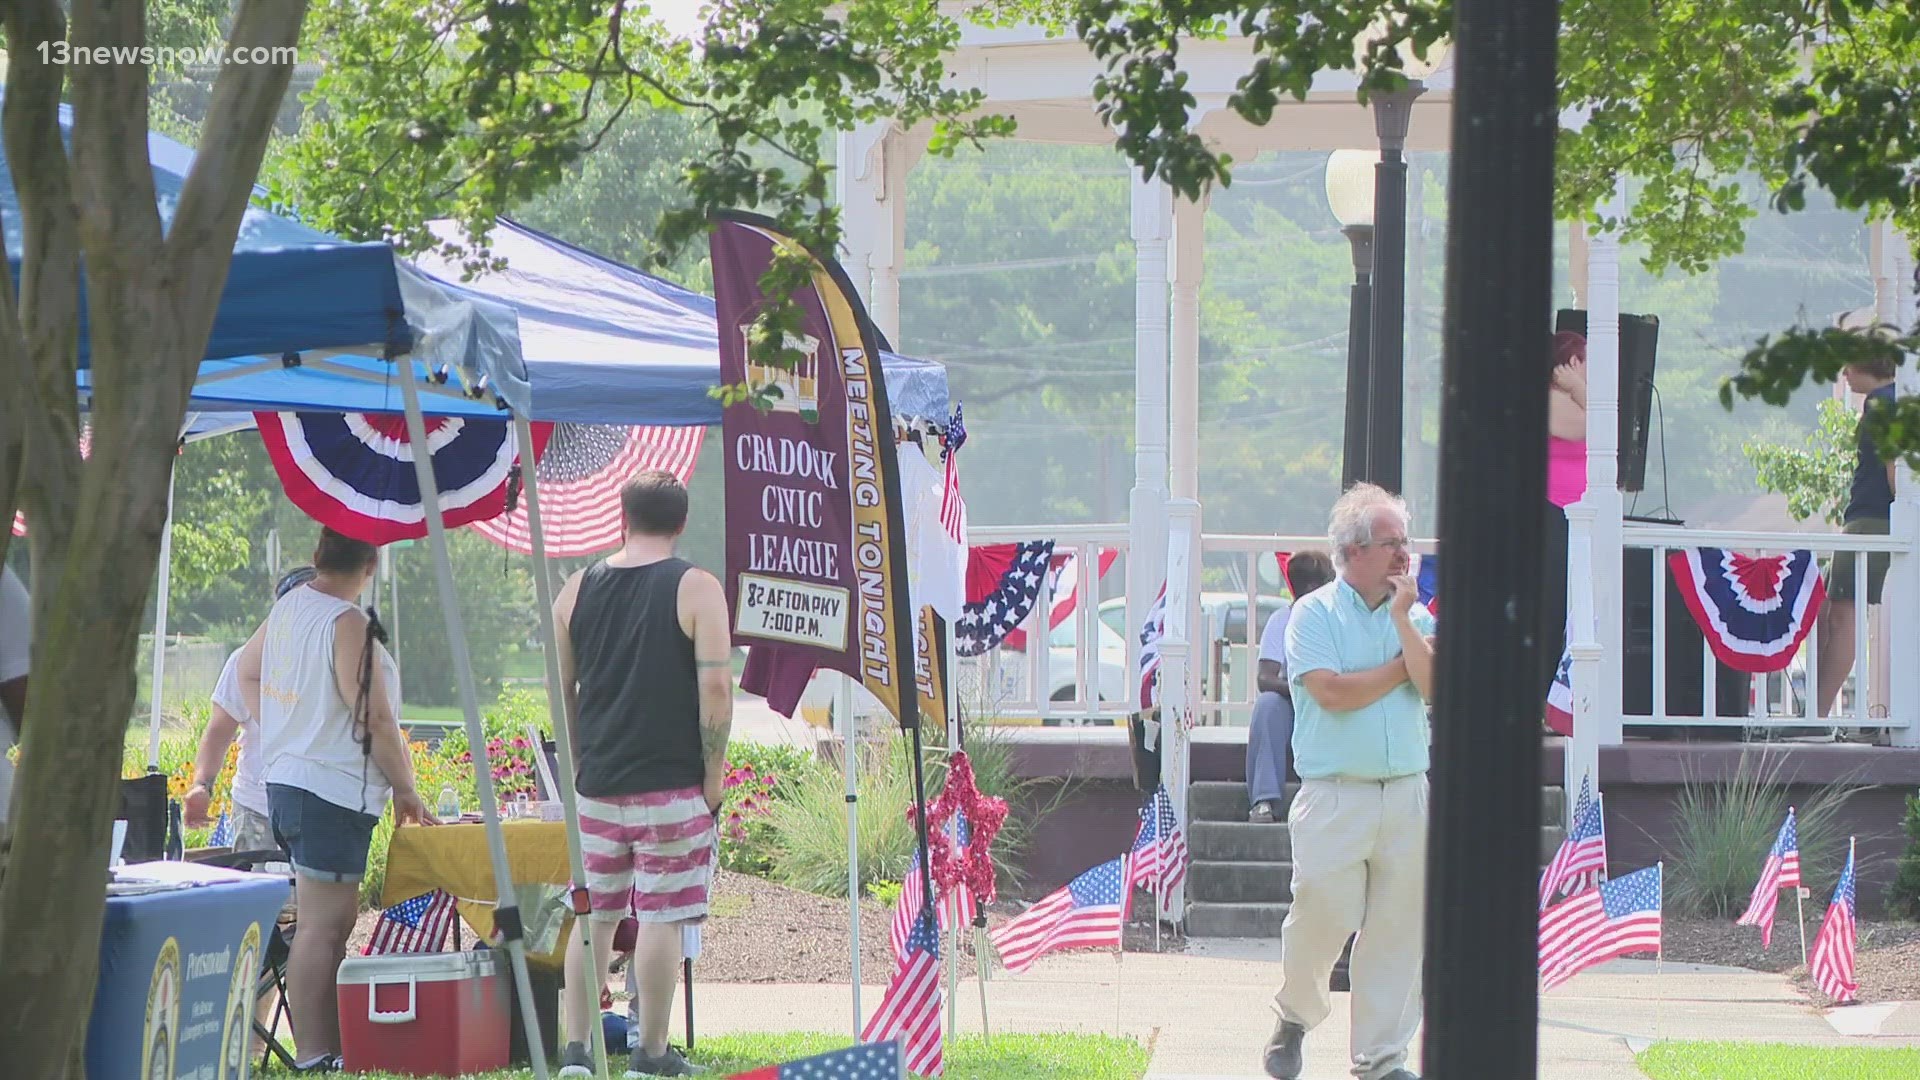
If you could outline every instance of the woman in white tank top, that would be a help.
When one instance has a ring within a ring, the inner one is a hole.
[[[267,620],[242,651],[239,668],[242,697],[259,719],[271,828],[294,864],[300,925],[289,960],[288,997],[296,1040],[304,1056],[295,1071],[338,1071],[340,1042],[335,978],[358,912],[359,880],[364,876],[373,830],[391,797],[397,826],[434,823],[416,790],[409,749],[398,723],[400,697],[397,667],[384,646],[378,622],[351,602],[369,585],[379,557],[376,547],[324,529],[313,560],[318,573],[310,584],[292,589],[275,604]]]

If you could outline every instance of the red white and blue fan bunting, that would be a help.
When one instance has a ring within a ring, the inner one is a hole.
[[[1670,552],[1670,566],[1688,607],[1721,664],[1746,673],[1772,673],[1786,667],[1810,631],[1825,597],[1825,586],[1812,552],[1804,549],[1781,555],[1753,556],[1709,546]]]
[[[552,435],[540,457],[537,469],[545,551],[550,559],[590,555],[618,546],[625,536],[621,490],[629,479],[644,471],[662,469],[674,474],[683,485],[690,482],[706,431],[703,427],[638,426],[631,427],[561,423],[552,425]],[[519,554],[532,554],[525,498],[504,514],[475,522],[472,529],[494,543]]]
[[[345,535],[376,545],[426,536],[427,525],[404,416],[351,413],[255,413],[260,435],[289,499],[317,522]],[[500,515],[507,509],[510,483],[517,487],[518,450],[510,421],[427,416],[425,423],[444,523],[449,529]],[[534,424],[533,437],[537,459],[551,434],[551,424]]]
[[[979,656],[999,646],[1032,612],[1043,576],[1049,572],[1054,545],[1052,540],[1014,544],[977,546],[970,549],[968,601],[953,631],[956,653],[961,656]]]

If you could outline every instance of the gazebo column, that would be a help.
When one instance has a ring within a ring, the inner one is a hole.
[[[900,130],[887,121],[869,123],[840,135],[836,193],[842,212],[844,258],[842,262],[865,302],[873,322],[894,349],[900,349],[900,273],[904,266],[907,176],[925,150],[924,136]]]
[[[1168,504],[1167,573],[1168,632],[1163,641],[1162,678],[1163,710],[1161,776],[1182,832],[1187,830],[1187,795],[1190,770],[1188,733],[1182,718],[1199,718],[1203,709],[1202,673],[1210,658],[1209,630],[1200,612],[1199,599],[1202,550],[1201,506],[1198,488],[1199,442],[1199,379],[1198,375],[1200,287],[1204,271],[1204,228],[1207,204],[1204,196],[1199,203],[1175,198],[1172,207],[1171,369],[1168,380],[1171,498]],[[1176,924],[1184,918],[1185,885],[1173,889],[1161,914]]]
[[[1135,477],[1129,500],[1129,541],[1126,607],[1130,699],[1138,694],[1140,635],[1147,612],[1166,580],[1168,448],[1168,318],[1169,244],[1173,214],[1171,189],[1161,182],[1144,182],[1135,176],[1131,192],[1131,231],[1136,250],[1135,433]]]
[[[1886,624],[1886,649],[1878,654],[1872,668],[1888,673],[1889,720],[1905,719],[1907,726],[1891,730],[1890,743],[1904,747],[1920,746],[1920,669],[1910,663],[1888,663],[1879,657],[1912,657],[1920,647],[1920,560],[1911,554],[1892,558],[1880,613]],[[1916,322],[1912,243],[1888,224],[1883,245],[1887,250],[1891,318],[1886,320],[1905,331]],[[1906,463],[1896,465],[1896,492],[1891,514],[1890,533],[1912,545],[1920,544],[1920,482]],[[1911,363],[1900,366],[1895,377],[1900,396],[1920,394],[1920,374]]]
[[[1597,789],[1599,747],[1622,743],[1622,646],[1623,499],[1618,487],[1620,245],[1617,231],[1590,236],[1587,245],[1588,335],[1587,348],[1587,485],[1582,499],[1570,509],[1570,652],[1573,659],[1574,731],[1565,760],[1565,783],[1572,794],[1584,776],[1591,774]],[[1619,186],[1603,212],[1617,220],[1625,216],[1624,190]],[[1665,568],[1655,566],[1656,582]]]
[[[1204,274],[1206,197],[1197,203],[1176,197],[1173,208],[1171,294],[1171,365],[1169,373],[1169,452],[1170,476],[1169,529],[1186,535],[1192,556],[1180,599],[1197,636],[1190,640],[1188,683],[1196,712],[1203,697],[1199,690],[1212,653],[1199,614],[1202,520],[1202,508],[1199,499],[1199,399],[1200,289]],[[1169,604],[1176,599],[1170,582]]]

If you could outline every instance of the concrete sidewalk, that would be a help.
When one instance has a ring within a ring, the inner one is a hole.
[[[1271,998],[1277,976],[1277,949],[1268,942],[1204,942],[1187,954],[1083,954],[1049,957],[1021,976],[997,972],[987,983],[988,1018],[993,1031],[1118,1033],[1139,1039],[1154,1050],[1149,1080],[1255,1080],[1262,1077],[1258,1055],[1272,1027]],[[1920,1039],[1857,1039],[1840,1035],[1778,976],[1668,964],[1656,977],[1652,962],[1621,961],[1580,976],[1541,1001],[1540,1076],[1543,1080],[1642,1080],[1632,1052],[1656,1040],[1739,1040],[1834,1045],[1920,1045]],[[848,1031],[854,1021],[849,986],[715,984],[696,986],[696,1032]],[[1336,994],[1334,1016],[1307,1039],[1308,1079],[1333,1080],[1347,1075],[1347,994]],[[981,1029],[979,983],[968,977],[959,986],[958,1032],[977,1035]],[[882,986],[865,987],[861,1007],[868,1016],[880,1003]]]

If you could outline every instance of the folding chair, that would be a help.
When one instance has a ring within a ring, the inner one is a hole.
[[[285,1068],[293,1068],[296,1060],[275,1034],[289,1015],[286,992],[286,978],[292,938],[297,929],[297,921],[283,924],[277,920],[265,944],[261,972],[256,985],[256,1002],[269,993],[278,994],[270,1020],[265,1025],[259,1020],[257,1007],[253,1012],[252,1025],[254,1033],[263,1044],[260,1068],[263,1073],[276,1056]],[[196,857],[191,862],[255,873],[257,867],[270,864],[290,864],[290,855],[279,849],[218,852]]]

